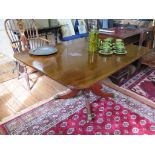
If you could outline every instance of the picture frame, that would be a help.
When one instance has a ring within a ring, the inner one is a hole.
[[[62,35],[63,37],[67,37],[75,35],[75,33],[72,22],[70,19],[58,19],[59,25],[61,25],[61,29]]]
[[[78,29],[80,35],[81,34],[87,33],[87,31],[85,25],[78,25]]]
[[[83,34],[88,32],[87,31],[86,24],[84,19],[79,19],[78,22],[78,28],[79,34]]]
[[[86,27],[86,24],[84,20],[85,19],[79,19],[78,22],[79,25],[85,25]]]

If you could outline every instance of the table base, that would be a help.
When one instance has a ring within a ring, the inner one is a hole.
[[[87,94],[85,94],[89,91],[91,91],[98,96],[106,98],[111,97],[112,97],[115,95],[111,93],[108,93],[101,91],[102,86],[100,85],[102,84],[97,83],[88,88],[80,89],[71,88],[71,91],[66,94],[62,95],[60,95],[56,98],[61,99],[67,99],[72,98],[78,95],[80,91],[81,93],[82,91],[82,93],[85,97],[87,112],[87,120],[88,122],[92,120],[92,116],[91,109],[88,99]]]

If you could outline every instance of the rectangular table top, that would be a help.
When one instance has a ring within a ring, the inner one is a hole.
[[[149,49],[144,47],[139,48],[138,46],[134,45],[131,44],[126,46],[126,49],[128,53],[124,55],[120,55],[114,54],[108,56],[102,55],[97,52],[93,53],[88,52],[88,39],[86,38],[81,38],[83,39],[79,39],[72,41],[66,42],[62,44],[57,45],[58,51],[57,53],[52,55],[46,56],[35,56],[31,55],[28,53],[20,52],[22,53],[15,53],[14,56],[16,59],[26,64],[27,65],[32,67],[58,82],[66,86],[70,85],[73,86],[78,89],[87,88],[103,79],[107,77],[124,67],[136,60],[149,51]]]
[[[141,29],[133,29],[123,28],[117,27],[119,28],[115,27],[113,28],[108,29],[110,30],[114,30],[114,32],[112,33],[100,33],[101,38],[103,36],[117,38],[123,39],[123,40],[132,36],[137,35],[139,34],[139,36],[142,31],[142,27]]]

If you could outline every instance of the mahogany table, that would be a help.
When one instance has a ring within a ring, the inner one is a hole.
[[[84,94],[91,89],[92,92],[102,97],[112,97],[113,94],[105,93],[101,91],[100,81],[126,66],[134,61],[138,59],[149,51],[149,49],[145,47],[140,48],[135,45],[127,45],[125,49],[129,52],[125,55],[118,55],[114,54],[109,56],[100,55],[98,52],[94,53],[88,53],[88,38],[83,38],[72,41],[66,42],[62,44],[57,45],[58,51],[57,53],[52,55],[46,56],[34,56],[23,52],[19,53],[15,53],[14,56],[17,60],[22,62],[27,65],[34,68],[39,71],[43,73],[54,80],[70,88],[72,90],[68,94],[58,97],[61,98],[67,98],[74,97],[79,91],[83,91]],[[91,115],[90,104],[86,101],[86,105],[88,112],[88,119],[91,120]]]
[[[104,39],[108,37],[111,37],[116,39],[118,38],[123,39],[123,40],[126,45],[128,44],[139,43],[140,39],[140,35],[144,32],[147,32],[147,36],[145,36],[146,47],[151,48],[153,47],[153,42],[154,38],[153,33],[153,29],[147,28],[141,28],[131,29],[127,28],[113,27],[115,28],[110,28],[110,30],[114,30],[114,32],[112,33],[101,33],[99,34],[99,38]]]

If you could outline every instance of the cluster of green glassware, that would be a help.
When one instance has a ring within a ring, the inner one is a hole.
[[[116,38],[114,43],[113,41],[114,39],[112,38],[107,38],[103,40],[99,39],[98,36],[99,33],[98,33],[97,29],[94,28],[90,30],[89,35],[89,44],[88,51],[91,52],[95,52],[99,50],[99,53],[102,54],[109,55],[114,53],[119,54],[125,54],[128,52],[125,49],[124,43],[122,39],[117,39]]]
[[[116,39],[115,43],[113,43],[113,52],[117,54],[126,54],[127,52],[125,49],[125,47],[122,39]]]
[[[112,41],[114,40],[111,38],[107,38],[103,40],[99,39],[98,41],[98,45],[99,49],[103,51],[104,53],[108,53],[112,51],[113,47]]]
[[[126,52],[124,44],[122,39],[116,39],[114,43],[113,40],[113,38],[107,38],[103,40],[99,39],[98,42],[99,53],[104,54],[108,54],[106,55],[115,53],[118,54],[126,54]]]

